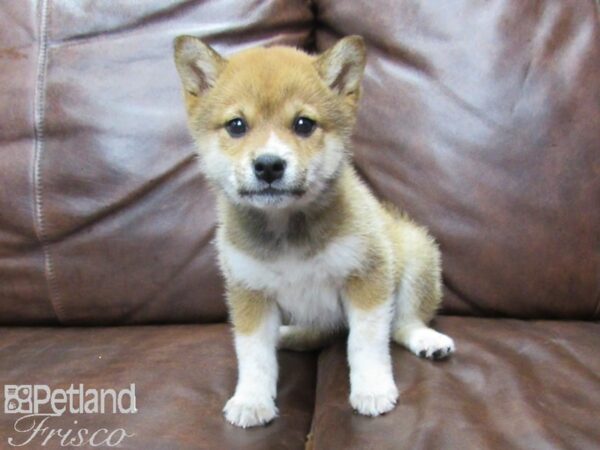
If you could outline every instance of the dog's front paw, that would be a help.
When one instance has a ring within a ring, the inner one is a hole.
[[[238,395],[234,395],[226,404],[223,410],[226,420],[232,424],[244,428],[258,426],[267,424],[277,416],[278,412],[277,408],[273,399],[269,397],[261,398]]]
[[[350,397],[350,402],[354,410],[363,415],[370,416],[377,416],[391,411],[395,406],[398,399],[398,391],[393,381],[391,384],[377,385],[370,386],[366,388],[357,388],[352,390]]]

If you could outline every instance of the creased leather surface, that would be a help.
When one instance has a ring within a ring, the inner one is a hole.
[[[213,249],[214,217],[211,193],[200,175],[186,124],[180,85],[172,59],[172,39],[179,34],[199,34],[225,54],[247,46],[278,44],[303,45],[309,38],[313,18],[307,2],[298,1],[217,2],[156,0],[145,2],[127,1],[116,4],[92,1],[41,1],[33,5],[27,2],[4,2],[0,8],[0,44],[2,124],[0,139],[2,189],[0,193],[0,322],[58,321],[73,324],[221,321],[227,317]],[[39,128],[34,137],[33,107],[39,111]],[[37,234],[32,229],[38,211]],[[45,259],[38,241],[45,243]],[[34,95],[37,80],[40,95]]]
[[[234,390],[237,373],[231,334],[227,325],[185,325],[96,328],[0,328],[0,384],[46,384],[53,388],[66,388],[83,383],[86,388],[106,388],[121,389],[136,383],[137,414],[66,414],[51,421],[51,427],[67,429],[82,427],[94,430],[104,427],[110,430],[121,427],[136,435],[124,441],[123,449],[173,450],[194,449],[219,450],[250,449],[302,449],[311,421],[314,397],[316,356],[310,353],[298,354],[280,352],[279,359],[281,367],[278,405],[281,416],[269,426],[251,430],[243,430],[228,424],[222,416],[221,409]],[[19,437],[12,428],[16,415],[2,413],[0,417],[0,440],[4,449],[9,436]],[[51,440],[44,448],[39,445],[27,445],[21,449],[60,448],[57,440]],[[20,436],[16,442],[24,442]]]
[[[313,425],[313,444],[316,449],[402,450],[461,449],[578,449],[597,449],[600,445],[600,416],[596,413],[600,408],[600,360],[597,355],[600,344],[600,324],[591,322],[537,321],[443,317],[438,320],[436,328],[454,338],[458,352],[445,362],[432,362],[418,358],[398,346],[393,346],[394,375],[400,392],[399,402],[393,412],[375,419],[354,415],[348,402],[348,371],[343,341],[322,352],[319,358],[316,407]]]
[[[172,37],[183,32],[201,35],[225,53],[247,46],[276,43],[310,44],[314,24],[309,3],[267,1],[230,4],[214,2],[156,0],[147,2],[121,2],[118,9],[101,2],[6,2],[0,8],[1,121],[0,133],[0,323],[62,322],[79,324],[218,321],[226,316],[211,242],[214,226],[212,198],[193,158],[170,47]],[[597,14],[591,1],[540,2],[498,1],[486,6],[470,1],[440,5],[404,0],[397,2],[317,2],[317,45],[322,50],[343,34],[363,33],[369,46],[369,61],[356,139],[358,167],[380,196],[396,203],[434,231],[444,254],[445,312],[497,316],[582,318],[600,317],[600,110],[600,46]]]
[[[36,9],[26,2],[4,2],[0,7],[0,322],[53,323],[56,316],[49,300],[44,273],[44,259],[42,250],[39,246],[35,226],[35,204],[32,169],[35,158],[34,121],[33,99],[35,94],[37,58],[37,32]]]
[[[362,34],[368,44],[368,62],[355,141],[358,167],[379,195],[399,205],[421,223],[428,225],[441,244],[446,290],[444,307],[450,313],[537,318],[600,318],[600,42],[600,29],[596,5],[590,0],[524,2],[520,0],[440,2],[368,0],[349,2],[318,0],[317,5],[318,27],[316,39],[320,51],[344,34]]]

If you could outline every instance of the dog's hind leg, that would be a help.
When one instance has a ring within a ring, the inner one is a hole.
[[[402,255],[406,255],[406,259],[403,263],[400,272],[400,279],[396,295],[396,312],[392,332],[392,339],[418,356],[432,359],[443,359],[456,350],[451,338],[434,330],[427,325],[433,317],[441,301],[441,256],[436,244],[424,229],[409,222],[399,223],[397,238],[401,240],[399,246]]]

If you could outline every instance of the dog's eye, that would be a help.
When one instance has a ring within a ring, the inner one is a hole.
[[[309,118],[301,116],[295,119],[293,126],[294,132],[298,135],[302,137],[306,137],[310,136],[313,132],[316,126],[316,122]]]
[[[245,121],[241,118],[235,118],[226,123],[225,127],[228,132],[230,136],[235,138],[243,136],[247,131],[247,125]]]

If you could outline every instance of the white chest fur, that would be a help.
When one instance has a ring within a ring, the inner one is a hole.
[[[344,316],[340,296],[345,280],[350,273],[360,267],[364,260],[365,252],[364,242],[357,236],[345,236],[332,241],[320,253],[308,258],[296,251],[290,250],[269,261],[259,260],[239,250],[226,242],[219,243],[222,261],[226,266],[231,278],[249,288],[263,291],[275,298],[284,314],[292,323],[327,328],[338,326],[344,322]]]

